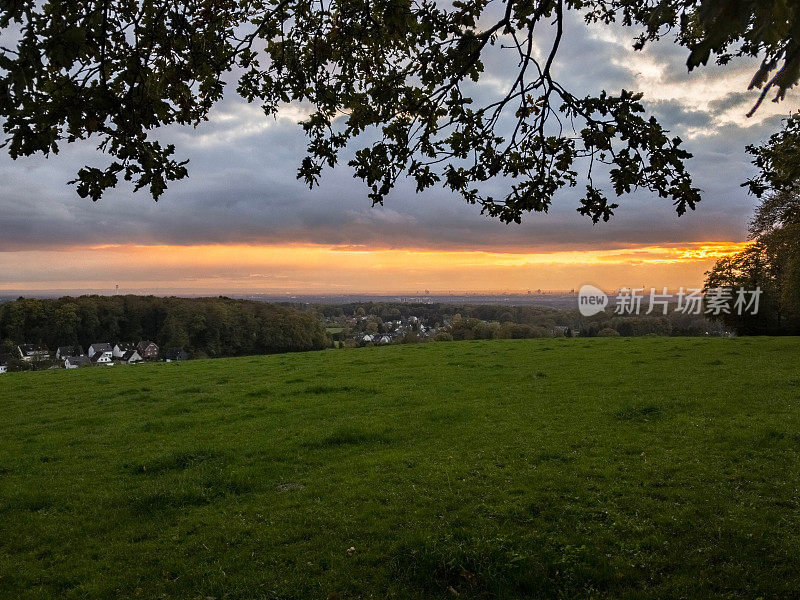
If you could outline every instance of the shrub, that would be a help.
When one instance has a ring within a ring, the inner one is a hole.
[[[613,328],[607,327],[598,332],[597,335],[599,337],[617,337],[621,334]]]

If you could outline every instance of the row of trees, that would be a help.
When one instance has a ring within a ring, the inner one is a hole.
[[[671,336],[720,335],[725,332],[724,324],[711,322],[704,314],[691,314],[672,311],[667,315],[647,315],[625,316],[603,313],[590,317],[584,317],[576,310],[559,310],[554,308],[537,306],[427,304],[380,303],[368,302],[333,306],[318,306],[313,308],[330,321],[339,322],[345,327],[345,338],[349,335],[348,318],[357,317],[358,331],[381,334],[392,330],[391,321],[418,317],[420,323],[433,329],[432,340],[493,339],[497,338],[510,339],[548,337],[555,335],[579,335],[583,337],[594,337],[607,328],[622,336],[658,335]]]
[[[151,296],[83,296],[54,299],[20,299],[0,305],[0,339],[23,343],[43,344],[52,349],[65,345],[80,345],[84,348],[95,342],[154,340],[160,347],[182,347],[195,356],[211,357],[321,349],[329,347],[330,341],[318,316],[291,308],[258,302],[225,298],[163,298]]]
[[[447,341],[452,340],[491,339],[518,339],[547,337],[553,335],[553,330],[544,327],[506,321],[501,323],[496,321],[485,321],[475,318],[462,318],[458,314],[456,320],[455,318],[449,328],[440,332],[436,339]]]
[[[583,323],[581,330],[581,337],[600,337],[617,335],[631,337],[651,335],[666,336],[693,336],[710,335],[719,336],[727,333],[724,324],[712,322],[703,315],[687,315],[674,312],[664,316],[609,316],[604,314],[599,318],[593,318]]]
[[[458,315],[465,319],[471,318],[486,321],[520,323],[546,328],[561,325],[569,326],[573,324],[566,312],[547,307],[537,306],[479,305],[464,305],[441,303],[366,302],[337,305],[326,305],[313,307],[324,317],[333,321],[353,317],[373,316],[384,322],[407,319],[414,316],[430,327],[438,327],[452,320]]]
[[[558,311],[560,325],[550,326],[511,322],[482,321],[474,318],[454,320],[452,325],[438,335],[438,339],[514,339],[548,337],[555,335],[590,337],[609,335],[618,335],[631,337],[649,335],[678,336],[719,335],[724,334],[724,327],[720,324],[714,324],[702,315],[684,315],[676,312],[665,316],[615,316],[603,314],[588,318],[582,317],[575,311]]]

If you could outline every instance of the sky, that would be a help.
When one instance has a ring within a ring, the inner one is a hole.
[[[751,120],[745,116],[758,94],[745,89],[757,65],[750,61],[686,72],[686,50],[664,41],[635,53],[631,48],[635,31],[617,27],[587,27],[572,16],[568,23],[554,71],[556,78],[576,95],[626,89],[644,91],[647,108],[696,156],[688,163],[704,201],[679,219],[669,201],[643,191],[622,198],[615,218],[596,225],[576,212],[581,186],[559,195],[547,214],[528,214],[520,225],[495,222],[456,196],[437,188],[418,195],[411,184],[403,180],[382,206],[372,208],[362,181],[354,179],[346,162],[324,174],[320,188],[310,190],[294,178],[306,146],[299,123],[307,107],[289,104],[272,120],[230,91],[206,124],[193,128],[168,128],[158,133],[158,140],[176,143],[178,155],[189,159],[189,179],[173,183],[157,204],[147,193],[122,184],[96,203],[80,198],[68,182],[83,164],[104,165],[106,160],[90,141],[63,146],[59,155],[15,160],[0,154],[0,291],[72,290],[125,291],[139,293],[404,293],[427,289],[433,292],[522,292],[533,289],[566,290],[590,283],[609,290],[619,287],[697,287],[716,258],[742,248],[755,201],[739,185],[754,173],[743,147],[763,140],[780,127],[780,119],[798,106],[796,92],[780,105],[767,102]],[[515,67],[499,49],[486,57],[487,75],[472,91],[477,99],[494,97],[507,85]]]

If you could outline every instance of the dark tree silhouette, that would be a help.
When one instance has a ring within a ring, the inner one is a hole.
[[[597,169],[605,170],[617,197],[642,187],[672,201],[680,215],[701,199],[684,165],[691,155],[652,118],[645,115],[641,94],[630,91],[579,97],[559,83],[553,65],[564,38],[565,13],[577,10],[587,23],[621,23],[637,27],[636,49],[668,33],[688,49],[689,70],[713,58],[724,64],[739,56],[756,56],[764,60],[751,85],[764,90],[758,105],[772,89],[780,100],[800,74],[800,15],[793,0],[458,0],[448,4],[427,0],[149,0],[51,1],[3,0],[0,24],[7,40],[0,56],[0,111],[11,157],[56,153],[64,142],[93,138],[111,159],[110,165],[82,167],[75,181],[79,195],[97,200],[122,177],[158,198],[170,182],[187,176],[186,162],[153,137],[158,127],[169,124],[198,125],[223,95],[225,73],[235,70],[239,75],[237,91],[249,101],[259,102],[269,117],[287,102],[304,102],[313,108],[302,126],[308,137],[308,152],[297,173],[310,187],[317,184],[325,166],[335,166],[347,144],[361,144],[350,164],[367,185],[373,203],[381,203],[402,174],[412,177],[419,191],[440,183],[504,222],[519,221],[526,211],[547,211],[557,190],[577,185],[581,174],[588,182],[578,210],[595,221],[609,219],[617,206],[592,182]],[[469,83],[481,80],[484,56],[491,46],[504,47],[517,75],[503,93],[479,106],[471,101]],[[484,183],[498,179],[505,188],[499,198],[486,193]],[[365,131],[378,137],[373,144],[357,138]]]

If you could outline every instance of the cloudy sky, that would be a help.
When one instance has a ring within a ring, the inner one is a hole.
[[[310,191],[294,178],[304,151],[304,138],[297,124],[305,112],[302,106],[287,106],[277,120],[265,119],[257,105],[247,105],[231,91],[207,123],[196,129],[167,129],[159,138],[176,143],[179,155],[190,159],[190,178],[173,184],[158,203],[124,184],[96,203],[80,198],[67,183],[81,166],[106,164],[90,143],[65,146],[57,157],[14,160],[0,155],[0,290],[111,290],[166,292],[411,292],[425,288],[435,291],[523,291],[529,289],[571,289],[588,282],[607,288],[630,285],[697,286],[715,257],[741,247],[754,202],[739,185],[753,172],[743,147],[760,141],[779,128],[781,117],[798,106],[796,93],[781,105],[766,103],[752,120],[744,116],[756,98],[745,89],[756,65],[750,62],[685,72],[686,51],[665,41],[637,54],[630,49],[634,31],[610,27],[588,28],[580,22],[569,22],[556,67],[556,77],[575,94],[625,89],[643,90],[648,107],[695,155],[689,166],[705,198],[696,210],[678,219],[670,202],[643,191],[624,198],[612,222],[594,225],[576,212],[581,187],[562,194],[548,214],[529,214],[521,225],[505,225],[480,215],[479,210],[439,188],[417,195],[409,183],[400,184],[383,207],[371,208],[364,186],[346,164],[326,173],[320,188]],[[492,97],[507,85],[514,63],[499,51],[487,56],[487,76],[473,91],[477,98]]]

